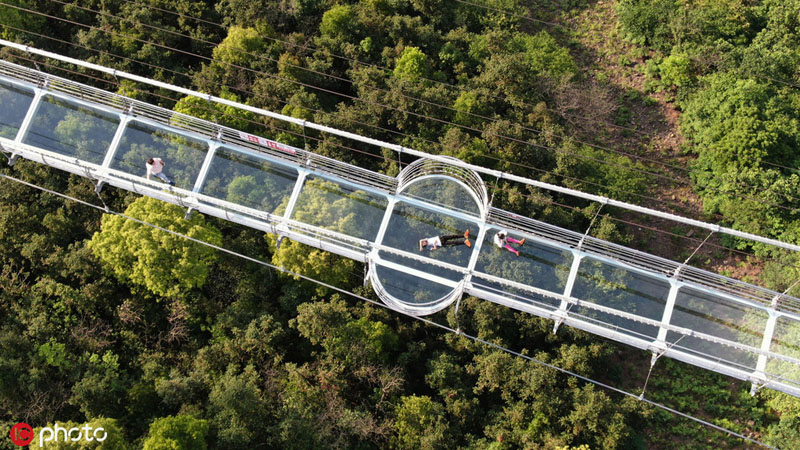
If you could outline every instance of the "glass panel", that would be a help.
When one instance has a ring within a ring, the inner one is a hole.
[[[189,190],[193,188],[206,154],[209,149],[206,142],[139,122],[133,121],[127,125],[120,144],[112,163],[111,168],[137,176],[143,177],[147,174],[145,165],[148,158],[161,158],[165,163],[163,174],[173,181],[177,187]]]
[[[0,80],[0,104],[3,108],[0,108],[0,136],[14,140],[32,102],[34,95],[32,90],[25,88]]]
[[[760,348],[762,341],[768,315],[765,311],[752,307],[748,307],[723,297],[683,286],[678,293],[671,320],[671,324],[724,339]],[[757,361],[757,355],[748,351],[738,349],[725,345],[713,343],[697,337],[686,336],[670,331],[667,336],[667,342],[674,342],[681,339],[677,346],[705,355],[711,358],[717,358],[749,368],[754,369]]]
[[[512,242],[508,244],[519,251],[519,257],[504,248],[497,247],[493,241],[495,234],[501,229],[497,228],[488,228],[476,266],[475,270],[481,272],[561,294],[563,294],[572,261],[572,252],[528,239],[521,245]],[[522,236],[508,235],[512,239],[521,240]]]
[[[482,290],[492,294],[505,297],[509,299],[549,310],[554,310],[560,308],[560,300],[550,297],[544,296],[520,289],[512,288],[500,283],[496,283],[479,278],[479,276],[472,276],[471,283],[474,288]]]
[[[580,319],[591,324],[613,330],[621,334],[629,336],[648,342],[652,341],[657,337],[658,328],[638,323],[629,319],[622,318],[618,316],[604,312],[598,311],[583,307],[573,307],[568,312],[569,316],[573,318]]]
[[[435,212],[415,207],[403,202],[397,202],[394,208],[382,243],[387,246],[464,267],[468,264],[473,248],[465,245],[464,233],[468,228],[475,234],[479,228],[476,224]],[[392,290],[386,288],[388,293],[401,301],[416,304],[433,302],[448,294],[453,289],[409,274],[383,269],[379,274],[392,273],[393,280],[380,280],[394,286]],[[380,257],[417,270],[453,281],[459,281],[465,277],[462,273],[385,252],[380,252]],[[426,248],[420,253],[419,240],[440,235],[446,245],[435,250]],[[474,245],[474,236],[470,236],[470,243]]]
[[[298,176],[297,171],[291,167],[273,162],[263,157],[226,148],[222,146],[216,150],[200,192],[213,197],[269,213],[273,213],[280,207],[284,209],[292,192]]]
[[[452,281],[457,282],[464,278],[464,274],[463,273],[432,265],[428,263],[393,254],[388,252],[380,251],[379,255],[381,259],[397,263],[403,266]],[[423,284],[429,282],[425,280],[419,280],[419,282]]]
[[[429,281],[421,279],[413,275],[386,267],[376,265],[375,268],[377,276],[387,293],[396,299],[404,303],[417,306],[428,304],[433,307],[436,301],[452,292],[453,288]]]
[[[481,214],[476,202],[470,193],[461,185],[450,178],[440,177],[418,180],[406,188],[401,194],[405,196],[422,199],[429,203],[433,203],[448,209],[452,209],[477,216]]]
[[[69,101],[47,95],[42,98],[23,141],[24,143],[99,165],[101,165],[120,122],[118,116],[92,108],[85,107]]]
[[[772,352],[791,357],[796,359],[800,359],[800,321],[783,316],[777,318],[772,342],[770,348]],[[765,371],[779,379],[783,382],[796,385],[800,388],[800,365],[786,361],[770,359],[768,363]]]
[[[466,230],[471,230],[470,243],[474,244],[474,236],[478,229],[477,224],[439,213],[415,207],[403,202],[396,203],[385,234],[383,240],[384,245],[464,267],[466,267],[474,247],[467,247],[464,243],[463,236]],[[452,244],[434,250],[426,249],[420,252],[419,245],[420,240],[436,236],[444,237],[449,236],[453,237],[442,244]]]
[[[386,210],[388,203],[387,197],[357,189],[347,184],[336,182],[317,176],[308,176],[299,195],[292,215],[292,219],[359,238],[374,241]]]
[[[662,318],[670,286],[668,282],[620,267],[592,258],[587,257],[581,261],[572,294],[575,298],[658,321]],[[605,321],[610,324],[632,332],[634,336],[656,338],[659,329],[657,326],[649,325],[610,314],[594,311],[589,308],[575,308],[576,313]]]

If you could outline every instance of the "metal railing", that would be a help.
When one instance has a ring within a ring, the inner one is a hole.
[[[144,118],[160,124],[196,134],[200,137],[247,148],[296,165],[307,166],[311,169],[337,176],[355,183],[364,184],[387,193],[395,193],[397,183],[395,178],[345,163],[271,140],[249,134],[208,121],[132,99],[113,93],[47,74],[2,60],[0,60],[0,74],[29,83],[38,88],[66,95],[76,99],[104,106],[134,117]]]
[[[567,248],[574,249],[583,241],[580,250],[589,254],[618,261],[630,266],[667,277],[673,277],[677,273],[677,280],[702,286],[734,296],[754,301],[764,306],[769,306],[776,295],[786,299],[777,306],[777,310],[796,315],[800,312],[800,299],[747,283],[670,260],[588,236],[584,240],[582,234],[561,228],[496,208],[491,208],[487,223],[544,239]]]
[[[475,202],[482,220],[486,219],[489,206],[489,198],[485,184],[478,174],[471,170],[460,167],[450,163],[422,158],[414,161],[401,171],[397,178],[397,194],[404,193],[416,182],[431,177],[445,177],[462,185]],[[473,211],[461,210],[468,214],[473,214]],[[425,201],[433,202],[435,200],[426,198]],[[459,161],[453,157],[453,161]],[[451,207],[453,205],[443,205]]]

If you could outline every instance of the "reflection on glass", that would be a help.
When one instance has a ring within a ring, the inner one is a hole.
[[[33,117],[30,127],[26,133],[22,142],[64,155],[76,158],[96,164],[101,164],[120,122],[118,116],[92,108],[85,107],[69,101],[47,95],[43,97]]]
[[[541,295],[521,289],[512,288],[502,283],[497,283],[482,279],[478,276],[473,276],[471,283],[474,288],[483,290],[491,294],[508,298],[512,300],[524,303],[552,311],[560,307],[560,300],[555,298]]]
[[[223,200],[270,213],[274,213],[278,207],[287,203],[292,191],[298,175],[296,170],[287,166],[270,161],[263,157],[226,148],[221,147],[216,150],[200,193]]]
[[[576,298],[657,321],[661,320],[668,295],[670,286],[668,282],[587,257],[581,261],[572,294]],[[590,317],[601,318],[613,325],[632,332],[638,336],[657,337],[658,327],[619,317],[611,314],[594,312],[589,308],[579,308],[576,312]]]
[[[776,324],[770,349],[772,352],[800,360],[800,321],[789,318],[785,316],[777,317]],[[781,378],[786,382],[792,383],[800,387],[800,365],[786,361],[769,359],[766,369],[767,373]]]
[[[501,229],[495,228],[488,228],[476,266],[476,271],[499,277],[531,286],[562,294],[566,284],[572,260],[571,252],[533,241],[529,239],[525,241],[524,245],[512,244],[519,252],[519,256],[497,246],[493,243],[494,235]],[[508,236],[522,240],[521,235],[516,237],[513,233]]]
[[[429,203],[435,204],[451,210],[456,210],[477,216],[481,213],[475,200],[466,189],[452,179],[444,177],[435,177],[416,181],[405,189],[401,195],[424,200]]]
[[[113,168],[134,175],[143,177],[147,174],[145,165],[148,158],[161,158],[165,164],[163,173],[174,182],[177,187],[190,190],[193,188],[206,154],[209,149],[205,142],[146,124],[134,121],[127,125],[111,166]]]
[[[375,268],[377,276],[387,293],[396,299],[404,303],[411,305],[418,305],[430,304],[438,300],[452,292],[453,288],[419,278],[404,272],[397,271],[390,268],[377,265]]]
[[[15,139],[16,136],[30,106],[34,95],[33,91],[4,81],[0,80],[0,112],[0,136],[9,139]]]
[[[687,287],[681,287],[678,293],[670,324],[680,327],[684,327],[720,338],[760,348],[768,314],[765,311],[740,304],[722,297]],[[675,345],[696,352],[754,369],[758,356],[751,352],[689,336],[682,337],[680,333],[668,332],[667,342],[681,341]]]
[[[391,247],[460,266],[466,267],[474,247],[474,238],[478,230],[478,224],[417,207],[399,201],[394,207],[386,232],[383,238],[383,245]],[[471,247],[462,244],[419,252],[419,240],[436,236],[453,235],[463,236],[466,230],[470,230],[470,239]]]
[[[292,214],[292,219],[359,238],[370,240],[375,239],[389,201],[383,196],[356,189],[349,185],[332,181],[318,176],[308,176],[303,186]]]
[[[433,265],[424,261],[420,261],[380,250],[379,255],[381,259],[393,262],[408,268],[417,270],[421,272],[456,282],[463,280],[464,274],[460,272]],[[425,280],[420,280],[420,282],[425,283]]]

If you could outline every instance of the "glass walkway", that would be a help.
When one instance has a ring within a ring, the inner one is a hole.
[[[368,264],[368,279],[382,301],[408,314],[425,315],[442,310],[467,294],[554,321],[554,333],[562,324],[724,374],[800,397],[800,300],[736,280],[589,237],[492,207],[483,180],[475,172],[439,161],[420,159],[406,167],[398,177],[391,177],[299,149],[0,60],[0,146],[13,160],[20,157],[111,185],[271,233]],[[471,246],[458,245],[420,251],[420,239],[444,235],[463,235],[469,229]],[[500,229],[525,242],[518,255],[493,245],[493,237]],[[165,173],[174,183],[173,187],[156,178],[146,179],[145,163],[150,157],[163,159]]]

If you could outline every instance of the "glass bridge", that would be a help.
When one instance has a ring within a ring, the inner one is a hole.
[[[491,206],[483,180],[475,172],[439,161],[420,159],[406,167],[398,177],[391,177],[302,150],[0,60],[0,146],[14,160],[21,157],[95,180],[99,187],[108,184],[271,233],[366,263],[369,280],[380,299],[395,309],[414,315],[432,314],[451,305],[465,294],[553,320],[555,333],[561,323],[651,352],[656,356],[666,356],[753,383],[754,390],[764,386],[800,397],[800,300],[759,287],[565,230]],[[461,245],[419,252],[419,239],[440,235],[462,234],[469,229],[472,247]],[[511,237],[527,239],[518,256],[493,245],[492,238],[498,230],[508,230]],[[145,177],[145,160],[160,157],[174,186]]]

